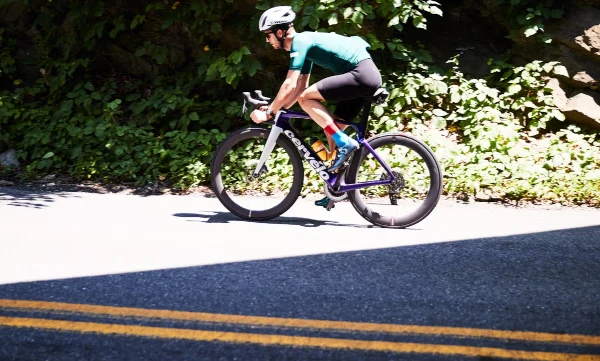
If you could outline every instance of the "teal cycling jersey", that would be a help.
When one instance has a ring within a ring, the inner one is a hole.
[[[355,68],[360,61],[371,58],[368,52],[370,45],[359,36],[348,37],[333,33],[309,32],[302,32],[296,34],[293,39],[290,52],[291,61],[289,70],[300,70],[301,74],[308,74],[311,72],[313,63],[330,70],[337,74],[342,74],[350,71]]]

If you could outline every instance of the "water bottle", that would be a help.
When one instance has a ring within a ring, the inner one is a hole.
[[[313,150],[314,150],[322,161],[326,161],[328,158],[328,152],[325,146],[322,141],[314,137],[310,138],[310,142],[312,145]]]
[[[337,154],[335,149],[334,148],[333,152],[328,153],[328,159],[326,160],[333,162],[335,160],[336,156],[336,154]]]

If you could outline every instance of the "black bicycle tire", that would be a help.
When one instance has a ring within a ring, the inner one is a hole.
[[[360,190],[356,190],[348,192],[349,200],[358,213],[364,218],[371,223],[378,226],[388,228],[405,228],[416,224],[424,219],[433,211],[440,199],[443,189],[443,178],[442,169],[432,150],[425,144],[419,140],[408,135],[397,133],[386,133],[374,137],[367,140],[370,146],[375,149],[388,144],[398,144],[409,148],[415,151],[423,158],[429,170],[431,183],[430,190],[422,205],[414,212],[407,217],[398,219],[393,217],[381,217],[381,215],[369,209],[363,201],[360,195]],[[346,184],[356,183],[356,179],[362,162],[367,155],[371,153],[363,147],[355,153],[346,175]]]
[[[287,211],[296,202],[300,195],[303,186],[304,176],[304,169],[302,161],[294,145],[286,138],[282,136],[278,137],[276,144],[284,149],[289,156],[294,170],[292,187],[281,203],[267,210],[257,211],[251,210],[240,206],[233,201],[227,194],[221,178],[220,169],[225,155],[233,146],[241,141],[255,137],[260,137],[267,138],[270,132],[269,128],[250,126],[238,130],[232,133],[220,143],[213,155],[211,163],[211,181],[214,193],[221,203],[233,214],[243,219],[255,221],[263,221],[275,218]]]

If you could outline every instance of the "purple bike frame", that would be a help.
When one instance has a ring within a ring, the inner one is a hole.
[[[328,171],[326,167],[314,151],[310,145],[303,141],[292,127],[289,120],[294,118],[305,119],[311,119],[309,115],[305,113],[288,110],[280,113],[274,125],[280,127],[285,135],[289,138],[296,147],[299,152],[323,180],[329,184],[329,186],[333,188],[338,180],[339,175]],[[336,122],[351,126],[356,129],[358,135],[357,138],[362,147],[366,148],[384,168],[388,174],[389,178],[385,180],[373,181],[350,184],[346,184],[344,179],[340,179],[339,188],[335,191],[346,192],[373,186],[390,184],[396,179],[389,167],[379,156],[363,137],[366,132],[366,124],[362,122],[358,124],[335,120]]]

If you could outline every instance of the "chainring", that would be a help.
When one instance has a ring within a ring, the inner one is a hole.
[[[324,192],[327,197],[331,200],[335,202],[338,202],[343,200],[347,198],[347,193],[345,192],[343,193],[335,192],[329,188],[329,187],[326,183],[324,186]]]

